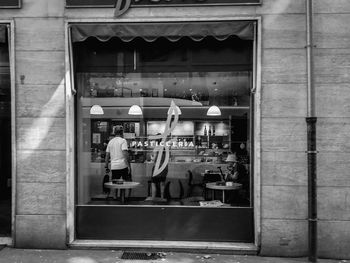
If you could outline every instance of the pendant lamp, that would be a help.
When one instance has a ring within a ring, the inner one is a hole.
[[[103,115],[104,113],[103,108],[99,105],[93,105],[90,109],[90,114],[93,115]]]
[[[221,116],[221,110],[216,106],[214,105],[210,107],[207,112],[207,116]]]
[[[141,107],[137,105],[132,105],[129,110],[128,113],[130,115],[141,115],[143,114],[142,111]]]

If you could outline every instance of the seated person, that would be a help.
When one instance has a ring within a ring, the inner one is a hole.
[[[226,160],[226,162],[228,162],[227,170],[224,175],[224,180],[226,181],[230,181],[239,183],[243,183],[244,181],[244,177],[246,177],[246,171],[245,167],[238,162],[236,154],[229,154]]]
[[[238,162],[236,154],[229,154],[226,160],[226,162],[228,162],[227,170],[224,174],[224,179],[225,181],[229,181],[237,183],[242,184],[242,187],[240,193],[241,197],[246,198],[247,195],[249,195],[249,177],[246,169],[245,166]],[[231,197],[230,199],[234,198],[233,196],[229,196]]]
[[[246,145],[243,143],[241,143],[239,148],[236,153],[238,160],[239,163],[244,164],[248,164],[249,162],[249,154],[246,148]]]

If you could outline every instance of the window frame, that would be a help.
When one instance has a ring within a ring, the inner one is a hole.
[[[253,200],[254,213],[255,245],[259,246],[261,242],[261,211],[261,185],[260,181],[261,159],[261,143],[259,134],[261,129],[261,30],[261,16],[239,17],[226,17],[225,20],[230,21],[248,20],[255,21],[254,43],[253,50],[253,91],[255,95],[252,109],[254,116],[252,133],[251,138],[254,138],[253,151],[254,164],[251,169],[254,183],[252,193],[254,196]],[[65,56],[67,77],[66,90],[67,134],[67,215],[68,243],[77,246],[86,245],[87,243],[83,241],[75,240],[75,157],[74,145],[75,137],[74,135],[75,125],[74,94],[75,90],[72,81],[72,66],[70,52],[70,47],[72,43],[69,28],[71,24],[80,23],[89,23],[93,22],[104,23],[115,22],[115,19],[68,19],[65,26],[67,30],[65,36],[66,41]],[[145,19],[136,19],[141,22],[176,22],[199,21],[186,18],[180,18],[169,20],[147,18]],[[213,17],[202,20],[203,22],[208,21],[222,21],[221,17]],[[139,241],[130,241],[127,245],[137,247],[140,245]],[[121,18],[119,21],[122,23],[129,22],[136,22],[132,19]],[[113,245],[123,245],[125,241],[114,240]],[[91,244],[99,244],[99,246],[105,246],[99,241],[87,241]],[[146,241],[144,243],[146,246],[152,244]],[[162,244],[167,245],[166,240]],[[203,245],[208,246],[208,244]]]

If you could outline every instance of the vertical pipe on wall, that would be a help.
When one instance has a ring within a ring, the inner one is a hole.
[[[316,167],[317,161],[316,138],[316,125],[317,119],[315,115],[315,101],[314,80],[313,71],[314,67],[313,60],[313,41],[312,18],[313,14],[312,7],[312,0],[306,0],[307,46],[306,44],[307,52],[307,115],[306,119],[307,127],[307,151],[308,173],[308,244],[309,250],[308,257],[310,262],[317,262],[317,180]]]
[[[306,17],[307,27],[307,47],[306,45],[307,51],[307,117],[315,117],[315,113],[314,92],[313,69],[313,30],[312,26],[313,21],[312,16],[313,16],[312,5],[312,0],[305,0],[307,1],[306,8],[307,8],[306,13],[307,19]]]

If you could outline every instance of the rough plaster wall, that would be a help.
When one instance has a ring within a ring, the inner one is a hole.
[[[262,15],[262,167],[261,171],[262,193],[261,233],[262,243],[261,251],[262,255],[303,256],[307,254],[307,197],[306,126],[305,122],[306,102],[305,0],[264,0],[261,7],[252,6],[220,8],[164,8],[134,9],[125,14],[122,18],[193,18],[204,19],[215,14],[219,17]],[[63,0],[23,0],[23,8],[19,10],[0,10],[0,17],[14,19],[16,28],[16,55],[17,163],[18,186],[16,220],[16,243],[18,247],[65,248],[66,230],[65,145],[64,64],[64,18],[113,18],[113,9],[65,9]],[[315,5],[315,53],[318,129],[319,218],[319,233],[320,257],[349,257],[350,216],[349,205],[349,145],[348,141],[350,125],[349,84],[349,56],[350,34],[347,29],[349,22],[350,2],[346,0],[316,0]],[[22,85],[21,74],[25,77]]]

